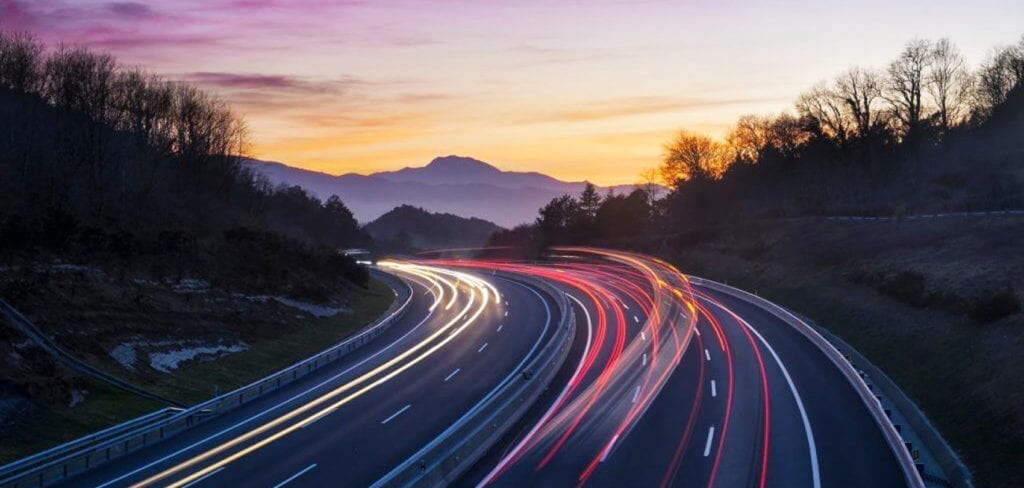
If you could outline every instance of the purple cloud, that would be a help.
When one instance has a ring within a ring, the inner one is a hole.
[[[152,17],[157,14],[148,6],[140,3],[132,2],[112,2],[105,5],[109,11],[118,15],[130,17]]]

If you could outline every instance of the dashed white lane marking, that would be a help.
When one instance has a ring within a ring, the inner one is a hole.
[[[645,366],[646,366],[647,362],[647,355],[648,354],[644,353],[642,359],[642,365]]]
[[[504,312],[504,316],[507,317],[509,313],[507,310]]]
[[[318,465],[314,463],[288,478],[274,486],[274,488],[280,488],[294,480],[313,469]]]
[[[500,324],[497,329],[497,332],[500,332],[502,330],[503,326],[503,324]]]
[[[448,381],[458,373],[459,373],[460,369],[461,368],[456,368],[454,371],[444,378],[444,382],[446,382]]]
[[[704,458],[709,456],[715,430],[714,426],[711,426],[709,430],[703,454]]]
[[[626,310],[630,310],[630,308],[625,302],[621,302],[621,299],[620,301],[625,309]]]
[[[385,424],[389,422],[407,410],[411,407],[411,404],[408,404],[400,409],[396,412],[381,422],[381,424]]]
[[[709,361],[711,360],[709,351],[705,347],[705,352],[706,360]]]
[[[488,345],[490,343],[485,343],[478,349],[478,353],[483,351]]]
[[[633,315],[633,320],[634,318],[635,323],[639,323],[640,321],[637,315]]]
[[[603,463],[606,459],[619,436],[616,434],[611,440],[606,447],[603,452],[600,461]]]
[[[716,384],[715,380],[711,380],[710,384],[711,388],[711,393],[712,397],[716,397],[717,395]]]
[[[642,340],[646,340],[646,336],[644,332],[641,332],[641,338]]]
[[[637,386],[634,393],[631,403],[636,403],[638,396],[640,392],[640,387],[638,384]]]
[[[216,474],[224,469],[223,465],[222,467],[216,469],[205,475],[182,486],[182,488],[187,488],[193,486],[206,479]]]
[[[698,337],[701,336],[700,330],[695,328],[694,331],[695,333]]]

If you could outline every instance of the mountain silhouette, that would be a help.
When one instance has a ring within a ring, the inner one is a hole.
[[[364,175],[351,173],[338,176],[289,166],[282,163],[250,160],[248,165],[275,184],[298,185],[324,199],[336,194],[344,201],[360,222],[369,222],[400,205],[409,205],[433,212],[485,219],[504,227],[509,227],[533,221],[536,217],[538,209],[554,198],[567,193],[579,193],[587,183],[562,181],[541,173],[505,171],[485,162],[471,158],[451,155],[436,158],[426,165]],[[603,193],[611,189],[619,193],[633,191],[633,184],[611,187],[597,187]]]

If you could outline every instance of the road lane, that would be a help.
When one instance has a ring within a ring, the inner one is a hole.
[[[517,282],[491,279],[504,297],[489,305],[476,317],[446,297],[435,307],[435,300],[445,285],[434,286],[432,291],[424,284],[416,284],[414,310],[410,310],[407,321],[391,330],[393,347],[378,339],[357,357],[345,358],[316,376],[252,404],[151,449],[143,450],[107,467],[73,480],[77,484],[100,484],[115,480],[114,486],[134,483],[148,478],[157,483],[238,483],[275,484],[316,462],[319,466],[291,482],[296,485],[326,479],[362,480],[366,485],[430,440],[500,381],[541,337],[545,325],[558,317],[545,317],[546,313],[536,294]],[[152,476],[207,451],[212,446],[252,429],[264,422],[378,367],[387,374],[397,368],[386,363],[433,335],[435,341],[449,341],[420,362],[326,414],[311,408],[310,414],[297,416],[183,469],[156,480]],[[301,388],[309,388],[314,379],[326,383],[254,420],[190,449],[186,447],[253,416]],[[381,420],[405,404],[411,405],[407,412],[391,421],[385,428],[398,427],[390,434],[379,432]],[[224,465],[226,459],[287,430],[291,432]],[[518,333],[499,340],[491,338],[500,322]],[[358,456],[359,463],[326,463],[335,455]],[[454,368],[461,367],[460,378],[444,381]],[[483,343],[490,343],[486,351],[476,352]],[[429,317],[422,325],[411,323]],[[121,477],[139,468],[145,468],[126,477]]]

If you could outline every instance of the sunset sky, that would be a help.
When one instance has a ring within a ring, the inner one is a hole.
[[[800,90],[853,64],[881,66],[896,55],[905,42],[915,37],[950,37],[974,65],[995,45],[1016,42],[1024,32],[1024,2],[1019,0],[809,1],[587,1],[401,1],[167,0],[144,2],[0,0],[0,28],[29,31],[48,43],[86,44],[171,78],[191,81],[226,98],[251,126],[254,156],[330,173],[367,172],[424,164],[437,155],[462,154],[489,161],[504,169],[541,171],[560,178],[606,184],[635,182],[640,171],[658,164],[665,140],[682,128],[721,136],[740,114],[777,112],[789,108]]]

